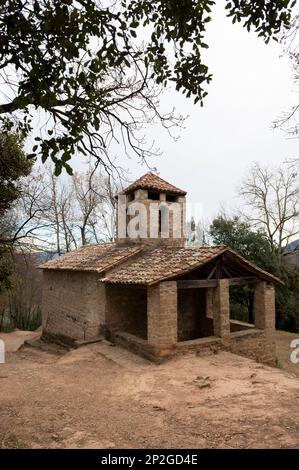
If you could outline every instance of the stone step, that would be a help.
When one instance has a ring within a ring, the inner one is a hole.
[[[115,345],[106,340],[104,340],[97,345],[97,352],[103,356],[107,359],[112,361],[122,367],[129,369],[139,368],[144,367],[148,367],[152,363],[146,359],[139,356],[126,349],[125,349],[120,346]]]
[[[74,342],[74,346],[77,347],[78,347],[91,344],[100,342],[104,340],[104,336],[102,335],[100,335],[88,340],[75,340]]]

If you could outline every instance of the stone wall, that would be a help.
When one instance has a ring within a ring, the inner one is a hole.
[[[264,329],[272,333],[275,329],[275,290],[273,285],[268,284],[265,282],[259,282],[255,285],[254,294],[254,311],[255,325],[257,328]]]
[[[231,333],[239,331],[242,331],[255,328],[255,326],[256,325],[245,322],[244,322],[237,320],[231,319],[230,322],[230,331]]]
[[[108,336],[112,336],[117,331],[123,331],[137,336],[144,339],[147,339],[147,300],[146,289],[130,287],[131,286],[113,285],[106,285],[106,329]]]
[[[102,332],[103,324],[103,318],[101,318],[101,310],[99,307],[104,301],[100,290],[98,290],[97,273],[77,272],[52,270],[44,270],[42,307],[43,317],[43,335],[48,337],[70,343],[74,340],[88,340],[94,338]]]
[[[116,242],[119,245],[131,243],[137,243],[145,245],[168,245],[180,247],[185,246],[185,196],[177,196],[177,202],[166,202],[166,193],[159,193],[159,200],[148,199],[148,191],[143,189],[139,189],[135,191],[135,197],[133,201],[126,201],[126,210],[130,213],[130,206],[133,213],[125,215],[124,209],[117,215]],[[130,238],[123,229],[125,224],[130,225],[136,233],[136,237]],[[160,225],[159,220],[159,209],[161,212],[161,225],[162,233],[159,232]],[[164,233],[163,228],[166,230]]]
[[[229,337],[222,341],[224,349],[236,354],[252,359],[256,361],[270,365],[276,365],[276,354],[274,338],[272,335],[268,335],[265,331],[256,329],[246,330],[233,333]]]
[[[156,349],[158,355],[168,355],[177,343],[177,286],[175,281],[166,281],[148,287],[148,300],[147,304],[148,320],[148,343]]]
[[[222,338],[230,335],[230,310],[229,287],[229,283],[228,279],[219,279],[218,284],[214,291],[213,298],[213,318],[214,332],[215,336],[222,337]]]
[[[206,300],[206,290],[192,289],[177,293],[177,285],[175,281],[167,281],[151,286],[146,289],[119,285],[106,285],[98,281],[98,274],[94,273],[52,270],[44,270],[43,295],[43,336],[70,343],[75,340],[90,340],[104,333],[113,339],[120,332],[126,332],[127,336],[121,337],[122,344],[154,360],[162,360],[179,350],[209,350],[213,341],[212,319],[206,316],[208,304]],[[213,306],[216,328],[214,340],[217,344],[217,349],[221,348],[271,365],[275,364],[275,346],[273,336],[275,315],[274,288],[261,281],[255,288],[255,310],[256,328],[237,332],[234,327],[229,335],[229,323],[228,284],[227,280],[220,280],[219,285],[214,294],[216,299]],[[211,337],[204,344],[200,339],[183,344],[176,341],[189,340],[199,335]]]
[[[230,336],[224,338],[214,337],[203,338],[195,340],[178,343],[177,349],[175,353],[177,355],[183,354],[187,352],[193,352],[200,356],[203,355],[216,353],[221,350],[225,350],[235,354],[243,356],[268,365],[275,366],[276,364],[275,344],[271,336],[268,336],[264,331],[255,329],[233,332]]]
[[[154,347],[150,345],[146,340],[126,332],[117,332],[114,336],[114,342],[119,345],[129,350],[138,355],[155,362],[160,363],[167,358],[160,357]]]

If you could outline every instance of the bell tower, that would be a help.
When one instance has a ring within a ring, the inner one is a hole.
[[[185,206],[186,192],[174,186],[151,172],[148,172],[117,195],[118,202],[117,207],[117,232],[116,243],[120,245],[125,244],[136,244],[178,246],[185,246]]]

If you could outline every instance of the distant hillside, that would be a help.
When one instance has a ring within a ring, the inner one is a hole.
[[[288,244],[284,249],[284,254],[296,252],[294,251],[299,250],[299,239],[296,240]]]
[[[288,263],[296,266],[299,267],[299,249],[295,250],[297,251],[286,253],[284,256],[284,258],[287,262]]]

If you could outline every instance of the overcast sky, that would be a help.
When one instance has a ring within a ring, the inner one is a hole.
[[[249,33],[239,25],[233,25],[225,15],[221,2],[217,2],[208,34],[207,62],[213,75],[213,80],[208,88],[209,94],[202,108],[174,91],[166,94],[163,100],[163,106],[175,104],[178,112],[189,116],[179,140],[175,143],[162,128],[147,129],[148,136],[153,134],[163,153],[162,157],[151,161],[157,168],[161,177],[188,191],[188,201],[202,203],[204,219],[211,219],[218,211],[221,204],[229,208],[238,204],[235,198],[236,188],[252,162],[256,160],[264,164],[278,164],[286,158],[298,156],[298,141],[294,139],[287,139],[280,131],[271,129],[271,123],[282,112],[290,107],[294,99],[291,64],[287,58],[282,56],[282,47],[273,41],[267,45],[253,33]],[[148,170],[131,160],[124,163],[132,172],[130,179],[136,179]]]
[[[188,192],[188,200],[193,204],[199,204],[202,209],[201,219],[207,224],[219,211],[222,205],[228,210],[239,205],[236,195],[236,189],[252,162],[258,161],[264,164],[278,164],[287,158],[298,157],[299,140],[286,138],[282,132],[271,128],[273,120],[290,108],[296,97],[294,91],[291,63],[283,53],[282,46],[273,41],[267,45],[253,33],[249,33],[238,24],[233,25],[230,19],[226,17],[222,1],[218,1],[213,13],[206,41],[210,47],[205,54],[213,79],[207,89],[209,93],[205,100],[203,108],[175,91],[167,91],[162,100],[162,108],[169,111],[175,104],[178,114],[189,115],[178,141],[173,141],[165,130],[158,126],[145,128],[144,132],[151,141],[153,137],[162,152],[162,156],[149,161],[150,166],[157,168],[160,176]],[[142,166],[134,159],[128,160],[124,155],[124,148],[120,145],[114,149],[120,158],[119,162],[132,173],[127,175],[130,180],[138,178],[148,170],[147,166]],[[75,170],[87,169],[85,165],[73,158],[72,165]]]

